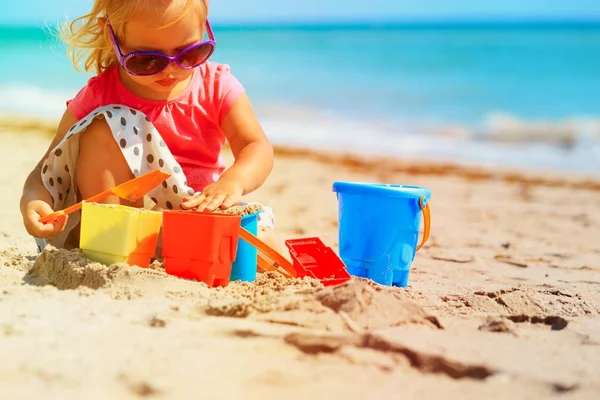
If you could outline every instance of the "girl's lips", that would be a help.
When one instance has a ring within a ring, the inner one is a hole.
[[[162,86],[169,87],[167,86],[172,86],[176,81],[176,79],[170,78],[166,79],[164,79],[156,81],[156,82]]]

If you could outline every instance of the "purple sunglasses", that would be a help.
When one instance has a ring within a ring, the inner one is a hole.
[[[151,51],[137,51],[124,55],[121,50],[117,42],[115,33],[107,17],[107,22],[112,42],[120,64],[129,74],[140,76],[147,76],[156,74],[162,71],[173,62],[176,62],[179,67],[183,69],[192,69],[197,67],[208,60],[215,50],[216,42],[210,23],[206,19],[206,27],[209,39],[189,46],[174,56],[170,56],[161,52]]]

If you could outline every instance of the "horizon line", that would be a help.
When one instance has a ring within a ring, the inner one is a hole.
[[[448,18],[444,17],[432,18],[408,18],[386,19],[373,18],[369,19],[347,18],[298,19],[252,20],[210,19],[212,27],[219,29],[252,28],[263,29],[273,28],[277,29],[284,28],[394,28],[429,27],[433,28],[454,27],[523,27],[527,26],[552,27],[565,27],[600,26],[600,16],[589,18],[563,18],[517,17],[500,17],[490,18],[472,17]],[[19,28],[27,28],[48,26],[49,21],[0,21],[0,27]]]

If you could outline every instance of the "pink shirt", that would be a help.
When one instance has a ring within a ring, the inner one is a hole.
[[[220,124],[226,114],[232,105],[244,91],[243,85],[230,73],[229,65],[206,62],[195,70],[192,80],[184,92],[176,98],[165,101],[144,100],[134,95],[124,87],[120,80],[117,67],[112,67],[92,78],[88,82],[72,100],[67,101],[67,107],[79,121],[98,107],[113,104],[121,104],[143,112],[155,126],[186,175],[189,186],[198,191],[202,190],[206,185],[215,182],[227,166],[220,152],[226,140]]]

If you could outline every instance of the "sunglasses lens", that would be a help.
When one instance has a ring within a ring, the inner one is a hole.
[[[191,48],[183,53],[179,57],[179,63],[182,68],[192,68],[197,66],[201,64],[206,61],[211,54],[213,50],[213,46],[208,43],[204,43],[204,44]]]
[[[157,55],[148,55],[136,54],[128,59],[126,63],[126,67],[132,72],[139,75],[151,75],[156,73],[163,69],[167,64],[169,60],[164,57]]]

